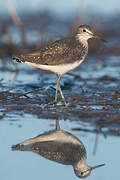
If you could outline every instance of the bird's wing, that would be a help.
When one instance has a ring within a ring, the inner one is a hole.
[[[33,53],[26,54],[24,55],[14,57],[13,59],[19,62],[27,62],[39,64],[44,65],[56,65],[70,63],[74,62],[75,58],[77,61],[77,59],[79,60],[82,55],[83,51],[80,44],[73,38],[68,38],[60,40],[50,43],[46,46],[40,48],[40,50]]]
[[[46,158],[51,160],[54,161],[64,164],[73,164],[79,160],[84,156],[86,156],[86,151],[79,146],[71,143],[62,143],[55,141],[46,141],[44,142],[37,142],[29,145],[25,147],[23,147],[24,151],[31,151],[41,155]]]

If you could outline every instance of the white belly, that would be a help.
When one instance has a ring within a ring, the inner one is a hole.
[[[71,70],[75,68],[81,64],[84,59],[83,60],[74,62],[75,63],[65,64],[53,66],[54,65],[42,65],[34,63],[28,62],[26,60],[25,64],[39,68],[45,70],[51,71],[57,74],[62,75]]]

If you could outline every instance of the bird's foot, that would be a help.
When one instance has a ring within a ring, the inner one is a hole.
[[[57,103],[57,98],[55,98],[54,102],[53,100],[53,105],[56,105]]]
[[[66,105],[66,101],[63,95],[62,100],[62,105],[66,106],[64,105]]]

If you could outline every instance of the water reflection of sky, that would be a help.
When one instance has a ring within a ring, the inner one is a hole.
[[[35,1],[23,0],[18,1],[14,0],[11,0],[13,3],[15,7],[18,12],[23,11],[32,11],[34,12],[42,10],[49,10],[54,13],[56,12],[59,14],[66,13],[75,13],[77,9],[79,13],[79,10],[80,8],[80,14],[81,12],[82,11],[87,10],[92,12],[96,12],[108,14],[113,13],[111,14],[118,13],[119,13],[120,9],[120,1],[118,0],[107,0],[101,1],[91,0],[93,1],[85,0],[66,0],[62,1],[50,0],[43,1],[45,0],[33,0]],[[7,0],[5,1],[0,1],[1,11],[0,13],[7,13],[7,9],[5,6]],[[79,8],[78,10],[78,6]]]
[[[54,128],[54,126],[50,128],[50,124],[54,125],[55,121],[43,120],[41,119],[39,120],[34,117],[27,115],[23,117],[18,116],[14,115],[16,116],[12,116],[11,122],[6,120],[0,122],[0,148],[1,146],[0,157],[1,164],[0,171],[0,180],[5,179],[3,180],[13,179],[11,180],[18,179],[16,180],[27,179],[31,180],[36,179],[51,179],[56,180],[67,179],[71,180],[72,179],[79,179],[75,175],[72,166],[66,166],[47,160],[36,154],[31,152],[21,152],[11,151],[11,145],[15,144],[35,136],[42,133],[46,131]],[[118,156],[120,147],[119,138],[115,137],[110,137],[104,138],[103,135],[100,135],[99,138],[97,151],[95,156],[92,155],[96,135],[84,132],[80,132],[70,131],[71,128],[78,126],[79,125],[74,122],[64,121],[60,121],[61,128],[65,130],[70,132],[78,137],[84,144],[87,150],[88,157],[86,162],[90,165],[96,165],[102,163],[106,163],[106,166],[95,170],[87,179],[92,180],[103,179],[101,180],[108,179],[113,179],[115,178],[120,179],[119,168],[119,160]],[[22,128],[18,128],[21,124]]]

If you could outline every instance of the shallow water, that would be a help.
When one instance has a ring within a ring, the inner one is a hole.
[[[79,8],[82,12],[82,13],[89,8],[89,12],[96,12],[96,11],[100,13],[108,14],[112,13],[113,14],[119,12],[120,9],[119,4],[120,4],[119,0],[114,0],[114,4],[112,0],[105,0],[104,3],[101,1],[97,2],[94,0],[91,2],[88,0],[85,1],[71,0],[70,1],[66,0],[63,2],[56,2],[55,0],[49,1],[51,0],[42,1],[44,0],[36,0],[33,2],[29,3],[29,0],[25,0],[25,1],[22,0],[18,2],[16,0],[12,0],[12,2],[15,7],[17,11],[18,12],[20,13],[25,11],[29,12],[42,11],[53,11],[58,15],[62,15],[65,19],[64,14],[65,14],[70,16],[70,12],[73,16],[73,13],[76,13],[77,8],[79,12]],[[3,0],[1,3],[2,8],[1,9],[1,13],[7,13],[6,3]],[[81,13],[80,11],[79,13]]]
[[[6,117],[6,121],[1,121],[0,128],[0,144],[1,150],[0,157],[1,163],[0,178],[5,180],[10,179],[27,179],[40,178],[50,179],[48,178],[57,179],[65,178],[74,179],[79,179],[75,175],[71,166],[67,166],[63,165],[47,160],[36,154],[31,152],[19,152],[11,151],[11,145],[15,144],[35,136],[48,130],[54,129],[55,121],[53,121],[42,119],[38,119],[30,115],[17,116],[16,114],[9,122]],[[102,134],[99,134],[97,138],[97,148],[95,143],[96,135],[92,133],[81,131],[71,131],[71,128],[76,127],[83,128],[86,126],[84,123],[80,123],[67,121],[60,121],[61,128],[73,134],[79,138],[84,144],[87,150],[88,157],[86,162],[90,165],[96,165],[102,163],[106,163],[105,166],[95,170],[92,173],[87,179],[111,179],[115,178],[120,179],[119,170],[119,163],[118,159],[119,151],[119,137],[109,136],[104,137]],[[96,152],[93,156],[93,152],[95,147],[96,147]],[[113,173],[113,166],[115,169],[115,173]]]

